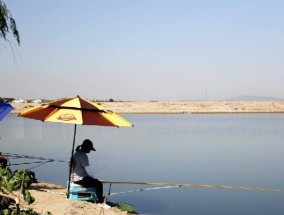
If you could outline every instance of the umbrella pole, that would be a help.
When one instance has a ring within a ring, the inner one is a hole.
[[[75,144],[76,130],[76,123],[75,126],[74,131],[74,135],[72,149],[70,160],[69,169],[69,176],[68,180],[67,193],[67,198],[69,198],[70,183],[71,179],[71,175],[73,164],[73,160],[74,148]]]

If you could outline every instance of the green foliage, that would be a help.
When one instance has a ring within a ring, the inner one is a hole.
[[[13,98],[7,98],[3,97],[1,98],[0,96],[0,101],[3,102],[11,102],[16,99]]]
[[[119,102],[121,101],[117,101],[112,98],[107,99],[103,100],[105,99],[98,99],[90,100],[93,102],[99,104],[103,102]]]
[[[9,30],[11,30],[13,35],[17,41],[17,42],[20,46],[20,38],[19,33],[17,29],[16,23],[10,12],[7,7],[5,3],[1,0],[0,1],[0,37],[2,37],[5,41],[9,41],[7,39],[7,35],[9,32]]]
[[[33,211],[32,209],[24,210],[19,210],[17,211],[9,209],[4,209],[6,210],[1,210],[0,213],[0,215],[39,215],[38,213]]]
[[[7,168],[0,168],[0,190],[6,189],[7,190],[11,192],[13,191],[20,190],[21,194],[23,195],[23,199],[29,204],[33,203],[35,199],[31,196],[30,192],[27,190],[30,186],[33,181],[33,177],[28,170],[24,169],[13,172],[11,170],[8,166]],[[25,210],[21,210],[17,208],[16,209],[11,207],[12,201],[12,200],[2,197],[0,197],[0,215],[40,215],[36,212],[35,212],[31,209]],[[44,214],[47,215],[52,215],[50,214],[52,213],[48,212]]]
[[[0,211],[2,211],[9,207],[9,203],[10,204],[8,199],[4,198],[0,198]]]
[[[34,202],[35,201],[34,197],[32,197],[29,191],[25,190],[23,193],[24,199],[28,204],[30,204]]]
[[[123,211],[132,212],[136,211],[135,210],[135,206],[132,205],[124,202],[119,202],[118,204],[118,208]]]
[[[9,191],[13,191],[18,190],[21,188],[23,189],[22,191],[23,193],[31,184],[33,179],[32,178],[32,177],[26,169],[15,171],[13,174],[9,168],[3,169],[0,171],[0,175],[2,170],[3,172],[8,176],[4,177],[4,181],[6,181],[6,184],[2,184],[2,186],[4,185]],[[24,193],[22,194],[25,195]]]

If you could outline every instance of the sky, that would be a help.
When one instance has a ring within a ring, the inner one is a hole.
[[[138,0],[35,0],[4,0],[16,22],[20,35],[21,43],[19,47],[11,35],[9,44],[0,38],[0,97],[7,97],[27,99],[55,99],[79,96],[89,99],[109,99],[129,101],[154,101],[221,100],[242,95],[269,96],[284,98],[284,0]]]

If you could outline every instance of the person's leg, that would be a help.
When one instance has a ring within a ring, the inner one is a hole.
[[[103,186],[102,182],[97,179],[92,178],[92,177],[87,176],[85,177],[80,181],[74,183],[76,183],[88,188],[93,187],[97,188],[96,189],[96,193],[99,203],[103,203],[104,202],[103,191]]]
[[[98,198],[99,202],[99,203],[103,203],[105,201],[105,197],[103,195],[103,186],[102,182],[96,179],[96,184],[97,182],[96,187],[96,194]]]

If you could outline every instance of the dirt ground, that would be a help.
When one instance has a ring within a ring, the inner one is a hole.
[[[115,207],[108,209],[104,209],[93,203],[84,201],[78,201],[67,199],[66,194],[66,188],[61,186],[43,182],[33,183],[29,190],[31,194],[35,199],[35,202],[30,205],[23,205],[27,208],[31,208],[37,212],[43,214],[48,211],[52,213],[52,215],[101,215],[126,215],[128,212],[122,211]]]
[[[227,113],[284,113],[284,101],[241,101],[237,102],[217,101],[197,101],[193,102],[105,102],[99,103],[106,109],[111,110],[116,113],[135,114],[194,114]],[[32,107],[39,105],[34,103],[12,103],[12,105],[15,109],[11,112],[16,114],[26,109]]]

